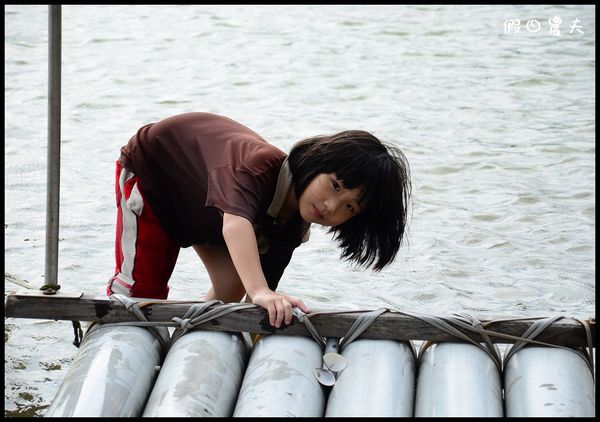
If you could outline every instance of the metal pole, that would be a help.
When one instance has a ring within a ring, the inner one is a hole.
[[[47,172],[46,236],[45,273],[45,284],[42,288],[49,294],[55,293],[60,287],[58,283],[58,254],[60,169],[61,82],[61,5],[49,5],[49,33],[48,112],[48,139]]]

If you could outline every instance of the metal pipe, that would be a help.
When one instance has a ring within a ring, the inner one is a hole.
[[[322,365],[323,348],[312,338],[304,336],[293,336],[267,335],[259,340],[254,346],[244,376],[233,415],[233,417],[322,417],[324,413],[325,401],[325,392],[314,376],[313,369]]]
[[[248,353],[247,346],[239,333],[233,333],[196,330],[185,334],[172,343],[145,407],[142,417],[231,417],[234,409],[246,366]]]
[[[140,417],[154,384],[160,366],[163,360],[163,351],[162,344],[169,341],[168,330],[164,327],[157,327],[162,340],[148,329],[142,327],[106,325],[93,325],[84,339],[55,397],[46,412],[44,417]]]
[[[595,417],[595,386],[593,374],[584,357],[579,351],[545,347],[529,346],[520,350],[511,357],[505,365],[504,376],[506,412],[506,417]]]
[[[49,33],[48,112],[48,141],[47,164],[46,241],[45,268],[45,287],[54,290],[58,290],[58,243],[59,221],[60,165],[61,82],[61,5],[49,5]]]
[[[346,368],[340,372],[328,398],[325,417],[413,417],[413,409],[416,369],[415,355],[411,344],[381,339],[356,339],[344,347],[341,353],[348,363]]]
[[[503,407],[501,376],[499,370],[491,357],[477,346],[465,343],[442,342],[430,345],[425,351],[421,351],[419,356],[414,417],[504,417]]]

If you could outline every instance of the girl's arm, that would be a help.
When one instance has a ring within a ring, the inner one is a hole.
[[[223,218],[223,235],[232,260],[248,296],[252,299],[252,302],[268,310],[270,323],[278,329],[283,321],[289,325],[292,320],[292,307],[296,306],[306,313],[310,312],[307,306],[300,300],[294,297],[280,294],[269,289],[266,279],[262,271],[254,229],[252,223],[246,218],[232,214],[224,213]]]

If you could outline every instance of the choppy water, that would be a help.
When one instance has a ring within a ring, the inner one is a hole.
[[[211,111],[241,121],[284,150],[303,137],[349,129],[365,129],[402,148],[411,164],[414,198],[408,243],[392,266],[379,273],[357,271],[339,261],[339,251],[324,230],[313,229],[311,242],[298,249],[279,290],[301,297],[312,309],[391,307],[437,314],[464,310],[475,315],[561,315],[587,317],[595,313],[595,6],[391,6],[63,6],[62,153],[59,261],[59,282],[63,289],[101,295],[114,266],[114,163],[121,147],[140,125],[186,111]],[[5,6],[5,273],[42,286],[44,273],[47,112],[47,6]],[[5,415],[44,415],[76,351],[70,322],[5,319]],[[171,299],[203,296],[210,280],[192,249],[183,250],[171,283]],[[548,20],[556,15],[562,19],[561,36],[550,35]],[[521,33],[504,33],[504,22],[520,18]],[[540,32],[529,32],[524,23],[534,19],[541,23]],[[20,287],[5,279],[5,294]],[[577,18],[583,34],[569,28]]]

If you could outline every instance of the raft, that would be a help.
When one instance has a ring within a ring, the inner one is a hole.
[[[83,338],[69,370],[45,416],[164,417],[192,416],[239,417],[273,416],[278,417],[396,416],[413,417],[548,417],[595,417],[595,390],[593,353],[595,349],[594,320],[580,326],[567,321],[561,325],[559,317],[529,321],[528,328],[516,335],[491,330],[492,321],[483,322],[462,315],[453,318],[409,315],[387,310],[303,315],[298,309],[290,326],[275,329],[267,324],[267,312],[251,304],[191,303],[122,298],[122,302],[104,298],[88,298],[98,316]],[[85,297],[54,299],[11,294],[6,301],[5,316],[43,318],[51,302],[61,301],[65,319],[88,315]],[[413,332],[405,322],[409,320],[436,327],[420,338],[405,338]],[[545,343],[554,336],[563,339],[562,344]],[[180,315],[165,322],[163,312]],[[566,337],[565,328],[577,334]],[[581,343],[587,339],[587,350]]]
[[[190,332],[178,340],[162,362],[157,362],[159,342],[143,327],[108,327],[96,330],[82,344],[46,416],[150,416],[179,417],[183,416],[242,417],[402,416],[429,417],[470,416],[556,416],[583,417],[595,415],[595,387],[591,370],[579,352],[538,347],[525,348],[514,356],[502,374],[492,360],[476,346],[450,342],[431,345],[418,358],[406,343],[384,340],[361,339],[352,343],[340,354],[349,361],[332,387],[320,385],[313,373],[314,368],[321,366],[322,349],[313,339],[303,336],[265,336],[253,346],[248,360],[248,346],[238,333],[200,331]]]

